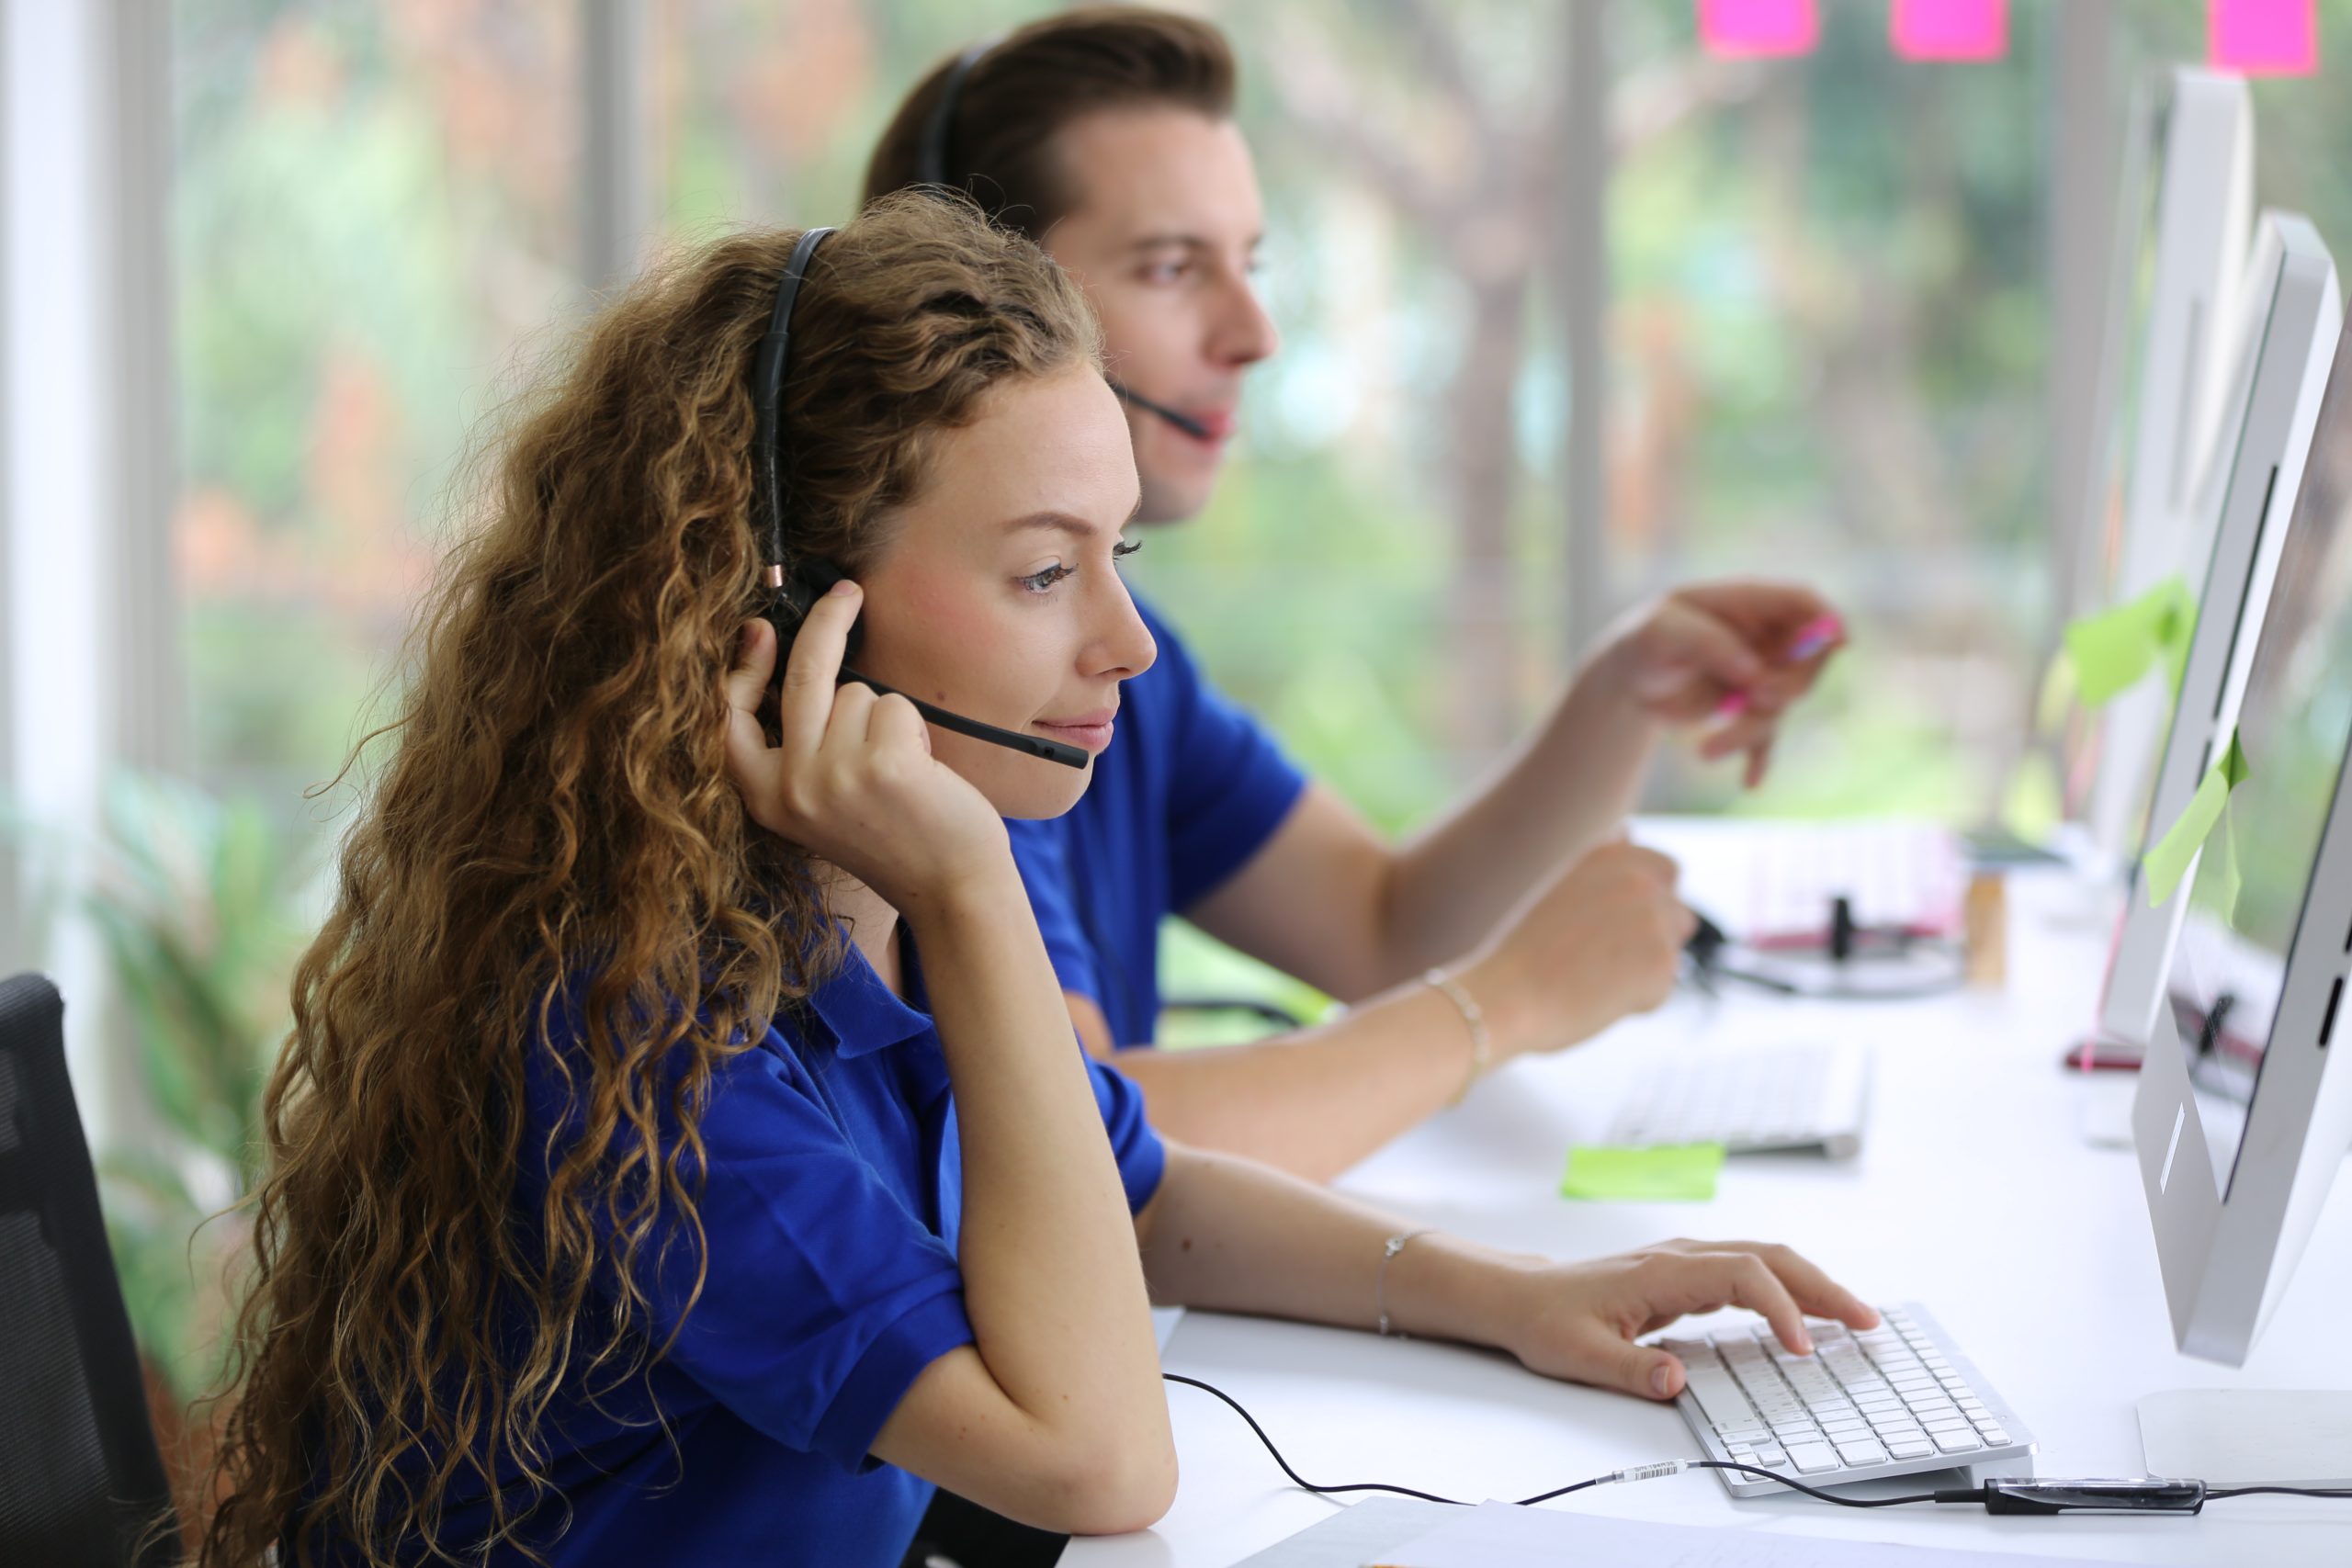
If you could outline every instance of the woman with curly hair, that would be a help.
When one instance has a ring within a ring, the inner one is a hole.
[[[266,1099],[271,1169],[257,1196],[255,1277],[203,1556],[212,1565],[452,1562],[896,1564],[935,1483],[1017,1519],[1069,1532],[1139,1529],[1169,1506],[1175,1467],[1148,1299],[1447,1337],[1509,1348],[1536,1371],[1670,1397],[1683,1371],[1634,1338],[1688,1311],[1745,1303],[1800,1347],[1807,1310],[1867,1325],[1870,1311],[1783,1248],[1682,1243],[1577,1266],[1503,1255],[1394,1222],[1250,1163],[1161,1145],[1130,1084],[1078,1048],[1001,821],[1068,810],[1112,735],[1119,688],[1154,652],[1114,565],[1138,492],[1131,448],[1082,297],[1038,250],[944,201],[884,200],[814,251],[794,309],[775,309],[795,233],[728,238],[650,276],[601,314],[505,443],[485,523],[452,558],[424,621],[390,761],[343,852],[338,902],[297,976],[295,1028]],[[801,619],[778,683],[767,542],[754,524],[754,368],[773,313],[792,332],[775,447],[790,564],[828,561],[848,574]],[[1083,754],[1075,769],[927,724],[909,698],[837,681],[854,626],[860,671],[918,698]]]

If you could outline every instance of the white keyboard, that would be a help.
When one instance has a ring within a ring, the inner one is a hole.
[[[1749,896],[1744,910],[1735,906],[1713,911],[1738,922],[1732,934],[1751,948],[1823,944],[1829,928],[1832,900],[1846,897],[1857,926],[1872,931],[1898,931],[1918,938],[1951,937],[1961,929],[1967,880],[1966,857],[1961,840],[1947,829],[1919,822],[1773,823],[1743,847]]]
[[[1841,1042],[1713,1049],[1666,1055],[1647,1065],[1613,1121],[1607,1141],[1612,1146],[1643,1147],[1718,1142],[1730,1153],[1817,1147],[1831,1157],[1849,1158],[1860,1153],[1867,1117],[1870,1055],[1860,1043]]]
[[[1704,1336],[1663,1337],[1655,1342],[1684,1361],[1689,1383],[1676,1403],[1711,1459],[1741,1462],[1792,1474],[1815,1486],[1956,1467],[1969,1467],[1974,1480],[2030,1473],[2035,1440],[1922,1308],[1909,1303],[1883,1310],[1880,1328],[1858,1334],[1837,1323],[1807,1320],[1817,1353],[1803,1358],[1784,1348],[1762,1323],[1728,1326]],[[1780,1483],[1740,1472],[1714,1471],[1734,1496],[1746,1497],[1783,1491]]]

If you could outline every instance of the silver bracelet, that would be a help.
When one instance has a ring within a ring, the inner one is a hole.
[[[1428,1227],[1390,1235],[1385,1242],[1376,1274],[1375,1286],[1376,1324],[1379,1335],[1403,1337],[1400,1331],[1394,1331],[1385,1298],[1385,1276],[1389,1261],[1400,1252],[1408,1242],[1419,1236],[1433,1234]]]
[[[1492,1039],[1479,1005],[1459,980],[1434,967],[1424,973],[1422,980],[1451,1001],[1463,1019],[1473,1046],[1470,1064],[1462,1084],[1448,1103],[1449,1107],[1460,1105],[1475,1083],[1491,1067]]]

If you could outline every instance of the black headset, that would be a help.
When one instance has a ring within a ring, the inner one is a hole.
[[[954,131],[960,97],[973,70],[1000,40],[991,37],[964,50],[948,72],[925,122],[917,159],[917,177],[920,184],[934,187],[963,188],[964,180],[949,178]],[[1116,395],[1130,405],[1152,414],[1195,439],[1212,440],[1212,433],[1199,421],[1169,405],[1148,399],[1106,375],[1106,381]]]
[[[835,230],[813,227],[804,232],[789,255],[778,289],[769,326],[753,356],[752,389],[755,412],[752,496],[753,528],[765,542],[766,584],[773,593],[764,615],[777,632],[776,677],[779,681],[793,640],[812,607],[843,575],[831,561],[807,556],[788,570],[785,521],[786,507],[780,447],[782,390],[790,355],[790,320],[799,287],[818,247]],[[973,720],[910,696],[907,698],[928,723],[968,737],[1078,769],[1087,768],[1091,756],[1081,748]],[[881,694],[906,694],[850,667],[860,642],[860,628],[853,625],[837,681],[861,682]]]

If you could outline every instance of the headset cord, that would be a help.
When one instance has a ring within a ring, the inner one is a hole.
[[[1870,1500],[1841,1497],[1770,1471],[1732,1461],[1675,1460],[1611,1472],[1518,1500],[1519,1506],[1532,1506],[1600,1485],[1651,1479],[1699,1468],[1734,1470],[1772,1480],[1825,1501],[1847,1506],[1877,1507],[1939,1501],[1933,1493]],[[1239,1415],[1293,1484],[1317,1495],[1374,1491],[1398,1495],[1435,1504],[1468,1506],[1464,1501],[1394,1484],[1369,1482],[1325,1485],[1306,1481],[1290,1465],[1252,1415],[1229,1394],[1207,1382],[1182,1374],[1163,1371],[1163,1379],[1210,1393]]]
[[[1777,1472],[1735,1461],[1673,1460],[1623,1469],[1518,1500],[1516,1506],[1533,1506],[1596,1486],[1656,1479],[1696,1469],[1727,1470],[1767,1479],[1839,1507],[1879,1508],[1919,1504],[1981,1504],[1987,1500],[1980,1488],[1952,1489],[1871,1499],[1840,1496]],[[1286,1477],[1298,1488],[1321,1496],[1360,1492],[1384,1492],[1440,1505],[1470,1506],[1466,1502],[1391,1483],[1366,1482],[1325,1485],[1306,1481],[1287,1461],[1254,1416],[1228,1393],[1212,1384],[1186,1375],[1163,1371],[1165,1381],[1204,1391],[1224,1403],[1244,1420]],[[2352,1488],[2252,1485],[2204,1491],[2204,1502],[2254,1495],[2275,1495],[2325,1498],[2352,1498]]]

